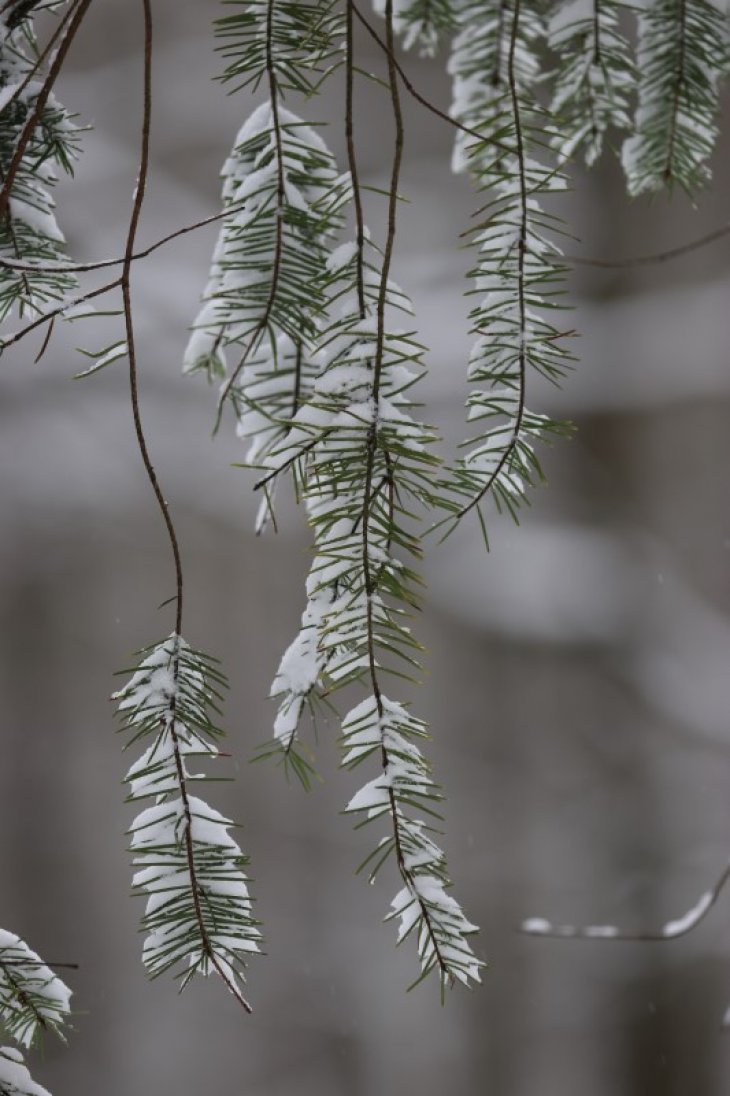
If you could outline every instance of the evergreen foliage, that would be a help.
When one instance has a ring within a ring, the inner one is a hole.
[[[43,84],[38,68],[39,52],[32,26],[27,20],[5,19],[0,15],[0,174],[4,182],[14,170],[12,192],[6,195],[0,206],[0,309],[0,323],[14,312],[20,317],[39,313],[48,302],[62,300],[76,285],[74,274],[53,269],[65,259],[65,240],[56,220],[52,190],[59,170],[71,174],[79,149],[79,126],[51,92],[40,110],[37,124],[31,125]],[[16,164],[16,154],[27,131],[27,142],[22,156]]]
[[[451,529],[473,510],[487,533],[484,512],[489,503],[514,517],[541,476],[539,446],[570,427],[533,409],[534,381],[560,382],[572,365],[562,298],[565,272],[555,200],[568,186],[564,171],[581,155],[592,166],[615,132],[625,134],[622,157],[631,196],[679,185],[692,194],[709,179],[721,81],[730,66],[727,9],[719,0],[562,0],[375,0],[384,36],[350,0],[223,0],[225,14],[215,24],[225,87],[264,96],[240,128],[224,166],[219,238],[183,365],[219,384],[218,419],[230,408],[262,498],[257,529],[273,520],[276,485],[288,479],[305,510],[314,545],[300,630],[281,658],[270,692],[278,700],[273,739],[264,749],[309,786],[314,766],[300,734],[304,711],[345,696],[340,741],[343,768],[376,767],[346,806],[360,827],[387,826],[362,864],[372,881],[388,863],[399,880],[388,918],[398,922],[397,942],[414,936],[421,979],[434,971],[441,987],[478,982],[483,962],[472,951],[473,926],[452,894],[445,856],[436,839],[442,794],[423,752],[428,728],[393,691],[420,676],[421,647],[410,629],[420,595],[424,521]],[[176,622],[172,635],[144,651],[128,683],[115,694],[129,740],[143,749],[126,776],[129,802],[144,804],[130,829],[135,891],[145,896],[143,963],[152,977],[170,970],[185,987],[195,974],[217,973],[244,1009],[243,968],[262,943],[246,878],[247,860],[230,834],[231,822],[192,792],[205,777],[190,767],[219,757],[218,707],[225,681],[216,663],[181,639],[184,579],[175,525],[152,462],[140,414],[130,281],[149,160],[153,9],[143,0],[145,38],[140,167],[123,258],[79,267],[87,272],[120,264],[122,274],[76,298],[76,268],[66,261],[52,195],[57,171],[71,172],[80,130],[53,94],[55,79],[90,0],[44,4],[7,0],[0,8],[0,321],[13,313],[30,321],[0,347],[44,326],[48,345],[54,317],[95,296],[121,290],[126,335],[95,354],[85,376],[124,358],[128,365],[131,407],[138,447],[170,541],[176,577]],[[467,421],[475,429],[450,467],[436,451],[436,431],[419,418],[413,392],[427,365],[409,298],[391,279],[405,131],[399,97],[403,86],[456,129],[452,168],[469,173],[481,204],[468,235],[474,251]],[[395,132],[384,241],[375,242],[365,227],[355,134],[354,81],[361,73],[353,27],[356,15],[382,49],[387,77],[379,79]],[[7,1034],[25,1048],[44,1030],[60,1031],[69,1011],[69,991],[17,936],[0,933],[0,1014]],[[450,35],[451,117],[416,92],[396,57],[398,38],[428,56]],[[344,67],[347,171],[343,173],[322,138],[314,104],[333,74]],[[0,1094],[43,1096],[15,1048],[0,1049]],[[35,43],[34,16],[48,7],[61,9],[56,30],[44,51]],[[633,17],[638,17],[638,54],[633,55]],[[529,931],[547,932],[539,918]]]
[[[620,18],[627,5],[610,0],[594,0],[589,4],[581,0],[568,0],[551,16],[548,27],[548,44],[558,55],[558,65],[555,71],[551,111],[559,130],[556,145],[561,162],[572,159],[578,149],[583,149],[587,165],[592,166],[600,156],[606,133],[612,127],[619,130],[631,130],[630,97],[635,81],[634,67],[627,43],[620,29]]]
[[[131,849],[137,871],[133,880],[136,891],[148,895],[142,926],[147,935],[143,950],[143,962],[152,977],[173,969],[184,988],[195,974],[218,974],[235,997],[248,1008],[239,988],[247,958],[259,950],[261,935],[254,918],[244,869],[248,862],[229,832],[232,822],[189,791],[191,786],[207,779],[204,774],[190,772],[188,765],[198,759],[217,759],[221,729],[212,721],[226,681],[211,658],[190,648],[181,637],[174,635],[147,651],[127,685],[114,694],[132,744],[146,744],[146,749],[126,774],[130,802],[153,800],[136,818],[131,828]]]
[[[654,191],[677,184],[691,195],[710,178],[709,160],[717,138],[716,116],[720,81],[727,74],[730,63],[727,8],[722,0],[653,0],[642,8],[640,16],[637,67],[639,75],[635,132],[624,143],[623,159],[630,195]]]
[[[10,932],[0,929],[0,1019],[5,1035],[24,1048],[38,1047],[47,1031],[63,1038],[69,1015],[71,991],[64,983],[22,939]],[[0,1047],[0,1093],[9,1096],[47,1096],[46,1090],[33,1081],[24,1063],[22,1054],[16,1047]]]

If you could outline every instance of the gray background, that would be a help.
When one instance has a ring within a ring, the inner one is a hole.
[[[572,286],[581,367],[543,406],[578,423],[577,438],[546,455],[550,486],[537,492],[519,530],[497,521],[488,559],[473,526],[428,551],[429,596],[419,624],[430,669],[417,706],[433,725],[432,759],[448,793],[448,850],[459,897],[483,930],[477,947],[490,964],[482,989],[439,1002],[435,982],[404,995],[416,963],[412,947],[394,950],[394,926],[381,923],[397,883],[391,874],[369,889],[352,871],[370,846],[339,813],[357,781],[337,772],[336,725],[322,726],[318,751],[325,782],[308,797],[272,767],[246,764],[272,723],[267,687],[301,612],[309,546],[301,515],[285,504],[279,536],[253,537],[251,479],[230,464],[242,457],[229,423],[211,443],[214,392],[178,372],[216,231],[208,228],[170,245],[134,270],[143,410],[153,455],[180,532],[187,578],[187,638],[222,658],[232,684],[226,716],[238,780],[215,791],[215,803],[243,823],[269,956],[252,964],[248,988],[257,1012],[245,1018],[216,982],[194,984],[181,998],[169,982],[147,983],[139,959],[139,901],[131,901],[124,832],[131,820],[120,783],[127,766],[107,698],[130,651],[170,631],[170,612],[155,607],[173,592],[168,546],[134,444],[122,363],[82,383],[69,380],[81,366],[74,345],[103,346],[118,330],[96,321],[59,332],[42,362],[31,364],[37,344],[3,358],[0,374],[0,705],[3,747],[0,768],[0,922],[50,958],[74,960],[75,1030],[67,1050],[51,1042],[33,1073],[58,1096],[231,1096],[395,1096],[403,1093],[517,1096],[719,1096],[728,1089],[730,1040],[718,1027],[730,995],[726,897],[690,938],[661,945],[549,941],[523,937],[514,928],[529,915],[650,930],[687,910],[721,870],[728,854],[730,585],[728,244],[722,243],[664,267],[606,273],[577,269]],[[449,175],[449,129],[407,102],[408,136],[396,277],[414,297],[432,371],[425,387],[429,415],[450,442],[459,436],[467,345],[463,285],[471,257],[456,246],[475,202],[466,182]],[[156,65],[152,179],[140,236],[146,242],[218,208],[218,167],[251,104],[245,93],[229,99],[211,77],[219,70],[208,28],[217,4],[156,0]],[[91,259],[120,254],[135,179],[139,105],[141,5],[97,0],[59,87],[64,101],[93,124],[75,187],[60,190],[60,217],[74,257]],[[730,165],[726,141],[717,156],[715,183],[696,211],[682,199],[626,202],[615,162],[575,176],[575,192],[559,207],[581,238],[581,253],[619,258],[682,242],[726,220]],[[357,94],[365,180],[383,181],[391,142],[382,90],[365,84]],[[437,65],[407,58],[415,82],[443,106],[449,87]],[[327,138],[343,158],[336,89],[325,108],[333,123]],[[373,201],[368,218],[377,230],[383,211]],[[364,40],[365,68],[381,63]]]

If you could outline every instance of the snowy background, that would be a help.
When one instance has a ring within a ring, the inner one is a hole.
[[[352,871],[370,846],[339,813],[357,781],[336,771],[335,726],[322,727],[318,751],[326,782],[307,796],[273,768],[246,762],[268,733],[275,708],[265,697],[281,651],[298,625],[308,556],[301,515],[284,506],[280,534],[257,541],[251,531],[254,504],[230,425],[211,443],[214,395],[201,380],[180,378],[180,361],[216,234],[213,227],[178,240],[135,268],[142,401],[153,457],[180,530],[187,576],[187,639],[222,658],[232,685],[227,718],[238,781],[221,787],[216,804],[243,822],[269,954],[250,968],[254,1017],[242,1016],[218,983],[197,983],[179,998],[169,982],[147,983],[139,959],[139,902],[130,900],[122,758],[107,698],[131,651],[171,630],[169,612],[155,607],[172,593],[168,546],[133,441],[123,364],[79,383],[76,344],[103,346],[117,334],[114,325],[66,329],[37,366],[34,346],[3,357],[0,378],[0,704],[4,734],[0,778],[0,922],[50,959],[75,960],[76,1031],[67,1051],[51,1041],[33,1073],[58,1096],[231,1096],[437,1096],[721,1096],[730,1083],[730,1037],[718,1027],[730,997],[730,892],[691,937],[665,944],[540,940],[514,931],[524,916],[615,924],[648,932],[689,909],[722,869],[730,848],[730,499],[730,283],[727,241],[665,266],[614,272],[576,268],[572,289],[581,367],[544,405],[578,423],[577,438],[547,454],[550,487],[537,492],[520,530],[497,522],[488,559],[472,527],[428,555],[429,598],[420,625],[430,670],[418,708],[434,725],[431,755],[448,794],[446,843],[459,896],[482,930],[478,948],[491,966],[478,993],[454,993],[441,1009],[435,982],[404,995],[416,964],[412,947],[394,951],[394,926],[381,924],[394,888],[392,877],[369,889]],[[409,101],[407,152],[396,277],[415,298],[423,340],[431,347],[427,413],[450,441],[459,436],[467,347],[463,275],[471,258],[456,246],[475,203],[466,183],[449,175],[450,131]],[[192,0],[156,0],[156,77],[152,177],[141,243],[218,209],[218,167],[251,104],[245,93],[229,99],[211,78],[219,68],[208,27],[219,6]],[[74,257],[94,259],[120,254],[137,167],[141,24],[136,4],[95,4],[61,85],[61,99],[93,124],[75,186],[61,192],[60,215]],[[563,210],[581,238],[576,252],[609,258],[645,253],[688,240],[726,221],[730,152],[727,139],[717,158],[715,185],[696,212],[683,199],[626,202],[615,162],[577,183]],[[390,141],[381,89],[365,84],[357,95],[363,174],[374,185],[385,178]],[[449,87],[437,66],[407,58],[414,82],[443,106]],[[330,100],[330,143],[342,154],[338,91]],[[376,229],[383,213],[374,201],[368,218]],[[381,63],[363,40],[368,66]]]

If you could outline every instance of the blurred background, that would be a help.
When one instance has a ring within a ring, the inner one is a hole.
[[[229,420],[211,442],[215,394],[201,379],[180,377],[182,351],[204,282],[216,228],[179,239],[134,268],[142,407],[154,461],[178,525],[187,575],[187,639],[222,658],[232,685],[226,715],[237,780],[215,792],[215,804],[242,823],[269,955],[252,963],[248,990],[257,1011],[246,1018],[217,983],[196,983],[180,998],[168,980],[148,985],[139,960],[141,900],[131,900],[124,832],[132,819],[120,782],[127,768],[108,698],[132,651],[172,630],[171,610],[155,607],[173,593],[169,549],[133,439],[123,362],[83,382],[70,379],[84,365],[74,346],[104,346],[118,337],[119,319],[64,326],[40,363],[32,364],[41,339],[3,357],[0,378],[0,704],[3,745],[0,773],[0,921],[51,960],[74,961],[75,1029],[68,1050],[51,1041],[32,1071],[56,1096],[232,1096],[393,1096],[404,1093],[509,1096],[718,1096],[730,1086],[730,1036],[719,1029],[730,995],[730,892],[690,937],[661,945],[526,938],[515,930],[528,915],[651,931],[688,910],[722,871],[730,846],[730,499],[730,281],[727,240],[662,266],[605,271],[576,266],[571,288],[580,365],[561,390],[533,396],[532,407],[576,420],[577,436],[546,454],[549,487],[538,490],[520,528],[496,520],[488,558],[475,525],[428,549],[428,597],[418,625],[429,668],[416,710],[433,724],[431,756],[448,795],[446,846],[459,897],[482,930],[477,949],[490,964],[481,990],[451,994],[442,1009],[435,980],[406,995],[417,962],[411,943],[396,951],[394,925],[381,923],[397,884],[387,871],[372,889],[353,874],[370,840],[339,814],[358,781],[337,771],[336,723],[321,726],[317,751],[324,782],[308,796],[272,766],[247,764],[274,719],[267,691],[281,652],[299,625],[309,547],[301,513],[284,504],[278,536],[254,537],[251,477],[230,465],[243,457]],[[460,434],[468,347],[464,275],[472,259],[458,244],[476,203],[466,181],[449,174],[451,132],[409,99],[403,205],[395,277],[414,298],[431,369],[423,390],[427,413],[450,445]],[[209,28],[217,3],[157,0],[152,173],[140,244],[218,209],[220,165],[252,102],[245,92],[230,98],[212,78],[219,69]],[[137,169],[141,67],[139,6],[98,0],[70,56],[58,94],[92,126],[74,185],[59,190],[59,218],[75,259],[120,255]],[[730,147],[726,138],[716,158],[714,185],[694,210],[681,196],[629,203],[613,158],[589,176],[576,170],[574,191],[558,208],[576,233],[575,253],[617,259],[682,243],[727,221]],[[363,81],[356,104],[363,176],[376,186],[386,178],[391,141],[382,89]],[[450,101],[442,66],[407,57],[415,85],[443,107]],[[321,106],[331,125],[327,138],[344,163],[338,86]],[[367,216],[376,231],[382,223],[382,204],[373,198]],[[363,68],[382,63],[363,37]]]

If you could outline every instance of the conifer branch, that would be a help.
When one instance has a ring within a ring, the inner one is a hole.
[[[394,44],[391,2],[386,8],[386,41],[389,53],[388,78],[395,128],[384,253],[373,248],[356,213],[359,239],[334,250],[327,263],[334,280],[326,313],[331,318],[316,342],[320,370],[307,403],[301,406],[282,445],[270,452],[266,462],[276,475],[293,466],[314,534],[315,556],[307,583],[308,600],[300,632],[283,656],[271,693],[281,698],[272,750],[306,783],[312,768],[294,747],[302,706],[319,692],[328,696],[348,684],[360,681],[370,695],[343,718],[343,765],[353,767],[368,757],[378,757],[381,774],[350,800],[347,811],[363,813],[363,824],[386,815],[390,831],[367,859],[372,879],[392,854],[402,883],[389,916],[400,919],[399,941],[413,932],[417,935],[422,977],[436,969],[442,988],[454,981],[478,980],[480,965],[467,941],[474,929],[450,894],[444,854],[430,837],[426,821],[410,816],[413,808],[431,814],[441,794],[414,739],[425,737],[425,727],[385,695],[381,680],[385,674],[408,677],[418,670],[419,647],[405,622],[416,599],[417,574],[398,555],[419,559],[420,540],[410,528],[410,500],[430,506],[436,501],[431,480],[438,460],[429,452],[434,433],[411,418],[406,392],[417,379],[421,349],[409,333],[393,333],[389,323],[394,309],[411,310],[408,301],[390,280],[404,134],[393,52]],[[346,126],[351,175],[357,179],[350,90]],[[352,75],[352,23],[348,19],[347,74]]]
[[[31,23],[22,21],[10,27],[0,22],[0,169],[2,176],[0,195],[0,257],[5,258],[0,273],[0,319],[5,318],[15,307],[21,319],[26,311],[39,313],[46,301],[61,299],[77,282],[66,272],[52,269],[61,255],[64,239],[55,218],[51,189],[56,180],[54,166],[70,173],[78,148],[78,130],[68,113],[51,94],[60,66],[59,61],[64,45],[68,48],[83,16],[80,0],[76,0],[61,21],[56,33],[62,42],[42,83],[37,74],[50,50],[50,43],[39,56]]]
[[[11,192],[19,169],[34,132],[40,121],[54,85],[63,65],[67,53],[88,10],[91,0],[79,0],[59,45],[46,77],[37,96],[33,107],[20,133],[12,156],[4,172],[4,177],[0,193],[0,219],[6,215]]]
[[[566,0],[550,18],[548,37],[549,45],[558,55],[551,110],[560,133],[555,142],[559,160],[563,162],[571,159],[581,147],[588,165],[595,163],[601,152],[606,131],[611,127],[630,131],[632,124],[629,114],[629,96],[635,85],[636,77],[628,43],[619,30],[619,15],[626,5],[618,0],[591,0],[590,5],[574,0]]]
[[[52,964],[46,963],[15,934],[0,929],[0,1021],[6,1034],[24,1048],[38,1046],[47,1032],[52,1032],[65,1041],[65,1031],[70,1014],[71,991],[51,969]],[[32,1080],[19,1049],[0,1046],[0,1092],[5,1096],[49,1096],[48,1092]],[[72,964],[54,964],[58,966],[75,966]]]
[[[63,1038],[63,1031],[68,1022],[71,992],[58,976],[54,974],[48,965],[15,934],[0,929],[0,1020],[6,1033],[26,1049],[38,1044],[44,1033],[52,1032]]]
[[[215,742],[222,734],[209,715],[226,683],[211,659],[192,649],[175,633],[166,640],[142,653],[144,657],[126,687],[114,694],[133,742],[151,740],[151,744],[127,773],[131,802],[153,798],[155,803],[139,813],[131,829],[131,847],[137,872],[134,878],[135,887],[149,896],[142,926],[148,931],[143,953],[144,964],[153,978],[174,967],[184,989],[195,973],[216,973],[237,1002],[249,1013],[253,1010],[240,989],[246,958],[259,950],[261,935],[253,916],[244,869],[248,862],[228,832],[231,822],[190,792],[189,783],[206,777],[188,772],[187,761],[201,757],[215,759],[219,752]]]
[[[176,627],[170,639],[149,652],[126,688],[115,694],[134,739],[155,736],[154,743],[128,775],[132,799],[155,797],[155,804],[138,817],[131,833],[135,864],[143,866],[134,881],[149,894],[144,923],[149,932],[142,958],[153,977],[186,960],[189,969],[179,972],[184,987],[196,971],[205,974],[215,971],[236,1001],[249,1013],[252,1008],[238,986],[242,977],[241,956],[258,949],[260,935],[250,915],[250,901],[242,868],[247,862],[227,832],[231,823],[188,791],[189,776],[184,761],[185,754],[203,752],[211,756],[217,752],[206,738],[218,733],[207,713],[213,695],[207,681],[212,677],[221,682],[205,657],[189,649],[181,637],[183,605],[183,574],[177,534],[149,454],[140,414],[130,281],[135,238],[146,190],[152,102],[152,17],[150,0],[142,0],[144,19],[144,93],[139,174],[128,232],[122,283],[132,411],[139,450],[166,527],[172,549],[176,579]]]
[[[622,155],[629,193],[633,195],[655,191],[677,184],[691,195],[710,179],[709,159],[716,141],[719,85],[730,69],[730,51],[727,14],[720,0],[651,0],[640,12],[637,67],[639,74],[636,132],[624,142]]]
[[[538,72],[534,48],[543,33],[543,25],[531,5],[517,0],[504,0],[483,18],[480,35],[472,33],[470,5],[463,10],[464,28],[455,40],[449,68],[454,78],[454,114],[498,133],[506,152],[478,143],[467,146],[458,134],[453,162],[456,171],[467,165],[479,189],[490,192],[477,225],[470,233],[478,250],[473,292],[486,294],[470,315],[477,339],[470,356],[468,379],[483,385],[468,396],[468,421],[486,423],[450,475],[454,501],[452,513],[435,524],[449,531],[470,512],[477,513],[486,541],[487,533],[481,506],[488,498],[516,519],[519,507],[528,501],[527,489],[543,478],[534,444],[568,432],[568,425],[528,410],[528,379],[532,371],[556,383],[572,360],[561,341],[567,334],[548,320],[564,270],[554,236],[555,219],[542,211],[539,200],[566,187],[560,174],[533,159],[535,149],[541,154],[554,133],[529,92]]]

